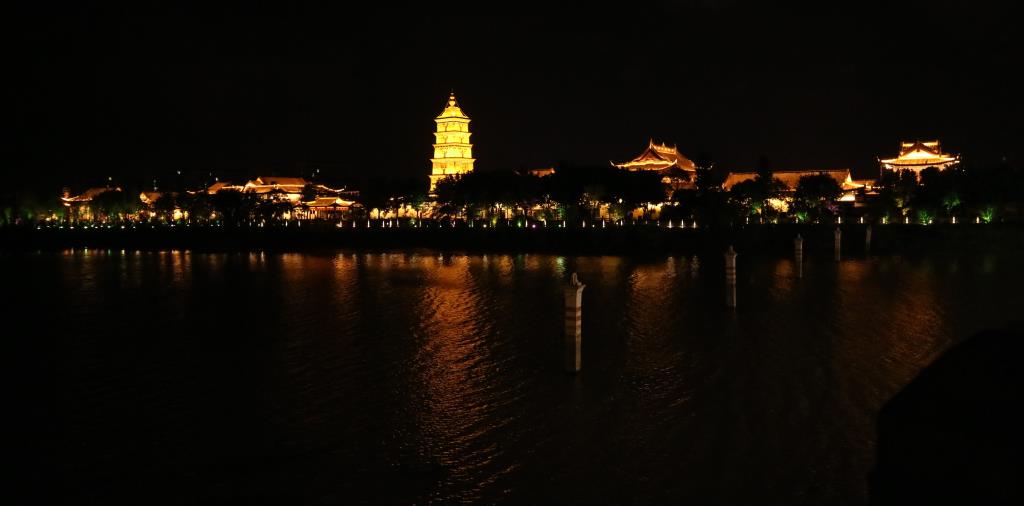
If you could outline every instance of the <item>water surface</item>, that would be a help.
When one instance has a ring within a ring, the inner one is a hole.
[[[703,258],[697,270],[687,258],[560,257],[541,255],[440,255],[435,253],[215,254],[78,250],[57,254],[7,255],[0,264],[5,285],[4,320],[34,321],[36,329],[5,336],[14,354],[27,457],[21,480],[44,497],[78,503],[131,499],[140,503],[252,502],[323,503],[579,502],[584,503],[857,503],[866,500],[865,478],[874,458],[875,418],[880,406],[944,349],[975,331],[1003,326],[1023,304],[1024,270],[1006,257],[878,258],[806,262],[803,280],[795,280],[792,261],[740,258],[739,310],[725,310],[721,258]],[[575,377],[561,372],[562,292],[564,279],[574,270],[584,283],[583,371]]]

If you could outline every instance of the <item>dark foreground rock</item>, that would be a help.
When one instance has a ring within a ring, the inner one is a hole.
[[[982,333],[949,350],[923,371],[881,410],[878,425],[877,463],[870,477],[871,504],[1024,504],[1024,410],[1024,369],[1019,365],[1024,353],[1024,331],[1008,330]]]

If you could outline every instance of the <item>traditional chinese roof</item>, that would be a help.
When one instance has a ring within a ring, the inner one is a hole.
[[[207,193],[214,194],[221,190],[235,190],[260,194],[266,194],[274,192],[287,194],[294,199],[304,190],[307,185],[313,184],[317,193],[337,195],[346,191],[342,189],[334,189],[321,184],[314,184],[300,177],[261,176],[240,186],[229,182],[218,182],[207,188]]]
[[[328,197],[318,197],[312,201],[304,203],[311,208],[326,208],[337,207],[342,208],[349,207],[355,202],[341,199],[337,197],[330,196]]]
[[[695,172],[696,168],[695,164],[690,160],[679,153],[678,149],[674,146],[668,146],[665,144],[657,144],[651,139],[647,148],[638,156],[630,161],[616,164],[615,162],[611,164],[619,168],[635,171],[642,170],[664,170],[673,167],[686,171]]]
[[[69,203],[74,202],[89,202],[97,196],[108,191],[121,191],[121,188],[103,187],[94,187],[86,190],[82,193],[76,196],[70,197],[62,197],[62,200]]]
[[[304,186],[309,183],[302,177],[288,177],[266,176],[261,176],[250,182],[245,186],[267,185],[272,186]]]
[[[297,195],[308,183],[304,178],[298,177],[261,176],[245,184],[244,191],[260,194],[272,193],[273,192]]]
[[[884,159],[879,160],[884,168],[892,170],[910,169],[917,170],[933,166],[942,169],[959,161],[959,155],[942,153],[939,141],[924,141],[900,142],[899,154],[896,158]]]
[[[777,179],[783,183],[788,191],[795,191],[799,183],[800,177],[823,174],[832,177],[841,186],[843,190],[852,190],[864,186],[852,180],[850,169],[829,169],[827,170],[811,170],[777,171],[773,171],[773,178]],[[722,186],[725,190],[729,190],[736,184],[746,181],[755,179],[758,174],[755,170],[750,172],[729,172]]]
[[[212,195],[218,192],[223,189],[232,189],[241,190],[241,188],[234,185],[230,182],[226,181],[220,181],[216,182],[207,188],[207,193]]]

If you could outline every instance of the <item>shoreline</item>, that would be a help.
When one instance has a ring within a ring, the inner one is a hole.
[[[792,224],[752,225],[728,229],[661,227],[653,225],[578,228],[452,227],[338,228],[332,225],[314,224],[303,227],[142,226],[133,229],[109,228],[10,228],[0,229],[0,251],[57,251],[81,248],[149,250],[184,250],[200,252],[265,251],[297,252],[323,250],[401,251],[424,250],[471,253],[543,253],[547,254],[643,256],[720,254],[731,245],[743,256],[792,256],[793,240],[798,233],[804,238],[804,258],[832,257],[834,225]],[[1024,224],[975,225],[873,225],[870,252],[865,249],[866,224],[844,224],[839,226],[842,232],[842,255],[855,257],[867,254],[962,254],[1024,251]]]

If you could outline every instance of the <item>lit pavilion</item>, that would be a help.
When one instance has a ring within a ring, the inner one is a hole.
[[[611,164],[618,168],[631,171],[644,171],[655,172],[662,176],[662,182],[670,186],[673,190],[692,185],[696,171],[696,165],[691,160],[680,154],[676,146],[670,146],[656,143],[651,139],[646,149],[638,156],[631,161]]]
[[[923,169],[930,167],[936,167],[939,171],[944,170],[960,162],[960,156],[941,152],[939,140],[925,142],[919,141],[900,143],[899,155],[895,158],[885,159],[878,159],[884,170],[912,170],[918,176]]]
[[[472,144],[470,143],[469,118],[461,109],[456,100],[454,93],[451,93],[446,106],[439,116],[435,118],[436,126],[434,149],[434,155],[431,159],[432,169],[430,176],[430,193],[434,194],[438,181],[446,177],[465,174],[472,172],[475,159],[472,156]]]

